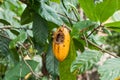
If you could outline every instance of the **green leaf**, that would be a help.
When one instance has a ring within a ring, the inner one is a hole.
[[[21,23],[22,25],[30,23],[33,19],[33,14],[27,6],[22,14],[21,19]]]
[[[54,28],[60,27],[59,26],[52,22],[47,22],[50,33]]]
[[[0,63],[0,76],[1,78],[4,74],[5,76],[5,73],[8,67],[7,62],[8,61],[4,62],[6,61],[0,59],[1,60]]]
[[[48,36],[48,28],[47,21],[40,16],[41,15],[35,14],[33,24],[33,35],[36,42],[40,45],[44,45],[46,43]]]
[[[99,44],[96,43],[96,41],[93,41],[95,40],[93,35],[91,35],[92,37],[91,38],[92,40],[89,40],[88,47],[90,49],[94,50],[98,50],[100,49],[96,46],[94,46]],[[94,45],[92,44],[96,44]]]
[[[119,27],[120,29],[120,21],[116,21],[116,22],[107,23],[106,22],[105,27],[111,27],[109,26],[115,27]]]
[[[112,16],[117,9],[117,6],[118,0],[103,0],[103,2],[97,3],[96,6],[96,11],[95,9],[96,13],[98,19],[101,23],[105,21],[111,16]]]
[[[80,4],[80,5],[85,13],[86,15],[90,20],[97,21],[96,14],[95,13],[95,9],[94,0],[79,0]]]
[[[10,42],[9,46],[11,54],[11,56],[14,61],[14,62],[19,61],[19,56],[18,52],[16,48],[19,42],[19,44],[22,44],[27,38],[27,33],[23,31],[21,31],[21,33],[17,36],[19,37],[17,37]]]
[[[15,35],[18,36],[19,35],[19,31],[15,29],[11,29],[10,32],[11,32]]]
[[[1,33],[0,31],[0,56],[5,56],[9,55],[10,51],[9,52],[9,47],[10,39],[5,38],[4,36],[8,36],[4,33]]]
[[[95,50],[99,50],[99,48],[90,43],[88,43],[89,50],[90,49]],[[93,42],[92,42],[92,43],[96,44]]]
[[[0,79],[1,80],[3,80],[1,76]]]
[[[91,37],[91,41],[95,43],[97,45],[101,45],[106,43],[106,37],[97,35],[92,35]]]
[[[73,28],[71,33],[73,37],[78,38],[80,33],[84,32],[88,32],[87,31],[92,29],[95,27],[96,27],[96,23],[93,22],[89,20],[85,20],[87,21],[80,21],[73,25]]]
[[[71,40],[70,49],[69,53],[67,57],[64,61],[59,63],[60,79],[61,80],[76,80],[76,76],[71,73],[70,70],[71,63],[72,63],[74,59],[75,61],[76,53],[75,48],[72,38]]]
[[[118,6],[117,6],[119,1],[117,0],[104,0],[100,2],[95,4],[94,1],[95,0],[79,0],[80,4],[83,9],[83,10],[89,19],[95,21],[100,21],[101,23],[105,21],[111,16],[113,15],[116,10],[117,10]]]
[[[50,0],[50,1],[58,3],[60,3],[60,0]]]
[[[38,54],[42,55],[42,53],[45,49],[46,48],[45,45],[42,45],[38,43],[33,39],[33,41],[35,48],[36,49]]]
[[[37,0],[32,4],[31,9],[33,10],[38,14],[44,19],[50,22],[52,22],[56,24],[57,25],[63,25],[63,22],[59,16],[56,10],[54,9],[56,8],[53,8],[46,4],[47,3],[43,0],[44,1],[37,1]]]
[[[111,30],[115,31],[120,32],[120,21],[116,21],[118,22],[106,23],[105,26],[106,27]]]
[[[31,71],[27,65],[26,65],[24,61],[23,61],[21,62],[20,62],[15,66],[11,69],[6,72],[5,77],[4,79],[7,80],[19,80],[20,77],[23,77],[30,72],[31,72]],[[27,60],[27,62],[31,67],[33,71],[35,70],[38,64],[36,61],[31,60]]]
[[[78,55],[78,56],[74,62],[72,64],[71,68],[71,72],[78,73],[80,74],[85,72],[85,71],[90,69],[99,61],[101,57],[101,53],[99,51],[93,50],[87,50],[82,53],[80,54],[82,55]]]
[[[10,25],[9,24],[15,27],[19,27],[20,26],[18,18],[16,14],[10,10],[9,9],[5,9],[2,11],[0,11],[0,19],[5,20],[4,24]],[[9,14],[8,15],[8,13],[9,13]]]
[[[47,70],[52,76],[57,77],[59,75],[58,68],[58,64],[59,64],[58,60],[54,57],[52,48],[52,44],[50,42],[49,46],[46,57],[46,66]]]
[[[16,47],[17,43],[21,44],[22,43],[27,39],[27,33],[23,31],[21,31],[19,35],[17,36],[19,37],[17,37],[13,40],[10,42],[9,48],[11,49]]]
[[[107,59],[109,60],[105,61],[103,65],[98,68],[98,72],[100,73],[100,80],[113,80],[118,77],[120,76],[120,58],[113,58],[111,59]]]
[[[76,50],[80,50],[82,52],[85,50],[84,45],[84,41],[77,39],[73,38],[73,40],[75,47]]]
[[[120,9],[120,1],[118,0],[117,4],[118,8],[119,11]]]
[[[0,23],[3,23],[5,25],[9,25],[11,24],[7,21],[3,19],[0,19]]]
[[[120,28],[118,27],[109,27],[107,28],[113,31],[120,32]]]
[[[41,12],[39,13],[42,17],[48,21],[52,22],[58,25],[63,25],[63,22],[60,18],[56,11],[49,6],[44,3],[41,2]]]
[[[5,0],[3,4],[3,5],[0,6],[6,10],[7,9],[8,9],[12,12],[13,12],[19,16],[20,16],[23,11],[25,7],[25,5],[19,1],[17,0]]]

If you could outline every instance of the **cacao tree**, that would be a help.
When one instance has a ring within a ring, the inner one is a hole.
[[[120,0],[0,0],[0,80],[78,80],[84,80],[83,75],[86,75],[88,71],[92,71],[94,68],[98,75],[97,80],[120,80],[120,68],[119,70],[120,64],[120,40],[119,36],[120,28]],[[108,57],[103,60],[103,58],[107,53]],[[77,77],[82,76],[82,79]],[[92,80],[86,78],[85,80]],[[97,79],[92,79],[93,80]]]

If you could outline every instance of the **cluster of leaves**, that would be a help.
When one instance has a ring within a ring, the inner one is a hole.
[[[119,32],[120,32],[120,21],[115,21],[111,23],[103,23],[109,18],[117,11],[120,9],[120,2],[117,0],[105,0],[101,1],[95,0],[44,0],[19,0],[21,1],[16,0],[12,1],[13,0],[5,0],[1,2],[0,9],[0,57],[2,60],[7,58],[7,62],[0,62],[0,72],[1,79],[8,80],[13,80],[24,79],[27,74],[31,72],[34,76],[30,77],[32,80],[34,79],[43,80],[47,80],[50,78],[53,80],[59,79],[60,77],[60,80],[76,80],[76,74],[81,74],[88,70],[92,69],[100,59],[102,55],[100,49],[101,51],[101,48],[95,45],[101,45],[101,38],[99,41],[98,38],[97,34],[95,31],[99,29],[99,28],[106,29],[106,31],[109,29]],[[57,61],[53,54],[52,47],[52,36],[54,29],[64,24],[67,25],[70,30],[71,40],[70,48],[68,57],[62,62]],[[100,79],[103,80],[112,80],[120,76],[120,71],[118,70],[119,64],[119,58],[113,58],[115,59],[110,59],[106,61],[103,65],[98,68],[98,72],[99,72],[101,76]],[[86,19],[79,14],[78,9],[81,7],[87,18]],[[30,60],[26,60],[26,56],[29,56]],[[38,56],[39,54],[39,56],[36,61],[36,56]],[[2,68],[5,67],[7,68]],[[2,70],[5,69],[4,71]]]

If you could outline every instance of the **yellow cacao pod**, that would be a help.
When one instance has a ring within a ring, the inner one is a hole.
[[[67,56],[69,51],[70,41],[70,37],[69,30],[64,26],[61,27],[60,26],[54,34],[53,39],[53,52],[55,56],[59,61],[63,61]]]
[[[120,80],[120,76],[114,79],[115,80]]]

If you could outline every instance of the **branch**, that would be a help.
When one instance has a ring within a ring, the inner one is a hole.
[[[24,58],[21,48],[20,49],[21,56],[24,62],[30,70],[33,75],[37,78],[41,77],[35,73],[31,67]],[[23,48],[27,49],[24,47],[23,46],[23,45],[22,46]]]
[[[96,31],[97,31],[97,29],[101,28],[99,27],[104,27],[100,25],[98,27],[94,28],[91,32],[87,37],[87,38]]]
[[[84,39],[86,43],[86,47],[88,47],[88,41],[85,35],[83,34]]]
[[[101,51],[106,53],[117,58],[120,57],[116,55],[104,49],[103,49],[99,46],[87,39],[88,43],[89,43],[94,46],[100,49]]]

